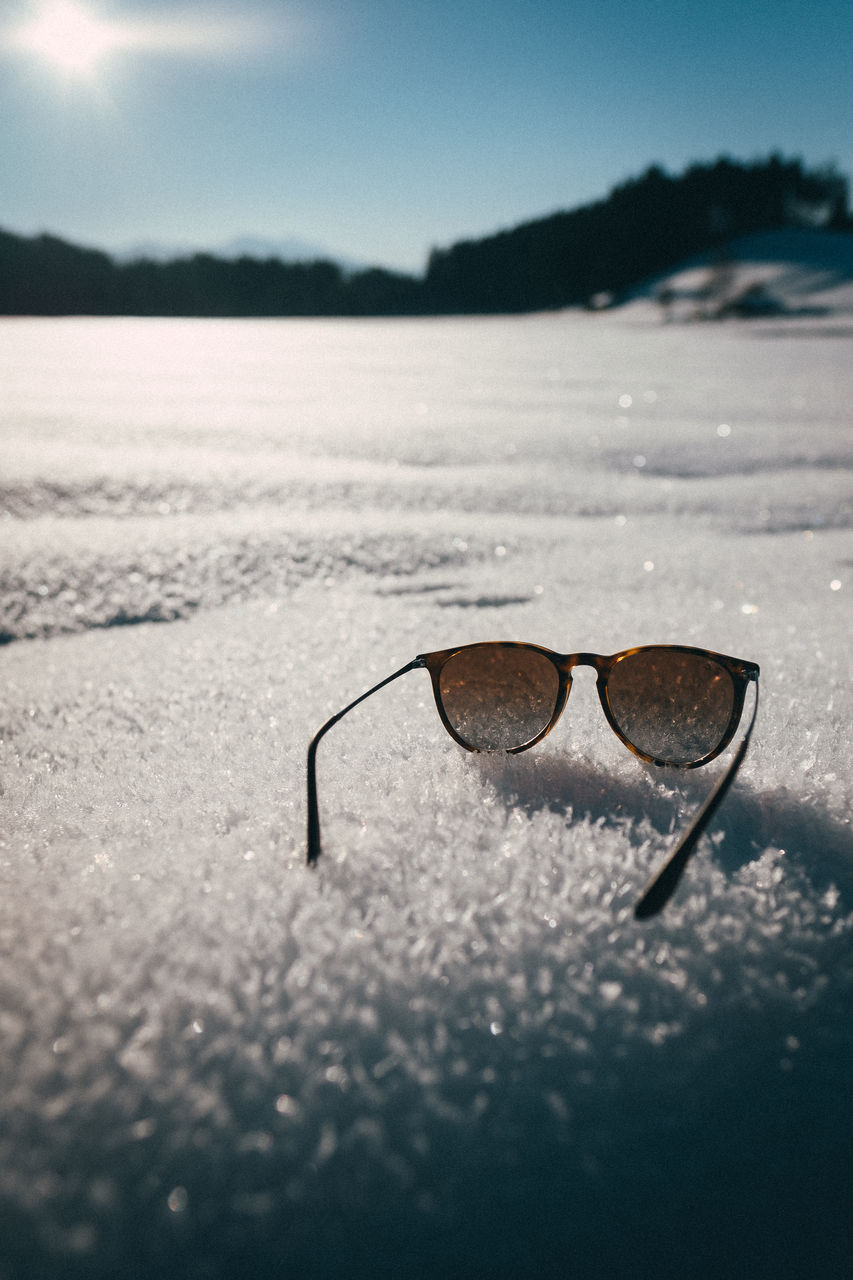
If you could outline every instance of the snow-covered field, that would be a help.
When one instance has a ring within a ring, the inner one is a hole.
[[[853,325],[818,320],[662,326],[636,305],[622,314],[430,321],[3,321],[0,325],[2,544],[2,836],[0,843],[0,1274],[2,1278],[386,1277],[514,1280],[518,1277],[836,1277],[849,1267],[853,1194],[853,833],[850,828],[853,586]],[[520,757],[468,756],[443,733],[424,671],[412,672],[360,706],[324,739],[317,757],[326,853],[315,873],[304,868],[304,750],[321,721],[419,652],[490,637],[606,653],[654,640],[698,644],[762,664],[760,717],[742,773],[664,915],[641,924],[631,914],[638,892],[725,763],[684,774],[642,766],[606,728],[589,669],[580,669],[562,722],[539,747]]]

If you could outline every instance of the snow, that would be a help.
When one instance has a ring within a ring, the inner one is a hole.
[[[15,1277],[442,1276],[841,1275],[849,1256],[853,836],[850,829],[851,341],[823,319],[694,325],[652,323],[637,307],[612,315],[383,322],[4,321],[0,329],[2,468],[2,772],[4,818],[0,859],[0,1273]],[[310,735],[343,705],[421,651],[492,637],[604,652],[652,641],[690,642],[761,663],[762,708],[746,764],[664,915],[641,925],[631,912],[643,884],[709,790],[721,764],[684,774],[642,766],[607,729],[589,671],[579,670],[563,720],[541,746],[520,757],[469,757],[441,729],[425,672],[411,672],[361,705],[324,738],[317,757],[325,852],[315,873],[304,868],[304,761]]]
[[[646,309],[649,303],[659,298],[661,290],[669,290],[672,299],[670,311],[682,319],[699,319],[708,307],[707,289],[723,293],[717,302],[742,296],[749,288],[756,288],[790,319],[800,316],[824,318],[827,332],[849,335],[853,313],[853,237],[847,232],[785,228],[742,236],[709,253],[702,254],[631,291],[628,310]],[[791,332],[790,322],[784,331]]]

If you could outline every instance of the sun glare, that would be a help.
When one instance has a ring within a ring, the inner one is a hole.
[[[100,19],[74,0],[50,0],[32,22],[20,32],[19,43],[24,47],[46,58],[61,70],[74,75],[88,77],[95,73],[104,56],[123,43],[120,28]]]
[[[280,14],[276,21],[264,21],[256,16],[227,14],[219,7],[175,5],[166,16],[109,18],[98,12],[97,1],[88,4],[85,0],[40,0],[35,15],[0,43],[44,60],[60,72],[78,79],[94,80],[108,56],[114,53],[184,57],[230,58],[272,49],[288,35],[288,46],[293,52],[293,37],[299,26],[291,14],[285,24]]]

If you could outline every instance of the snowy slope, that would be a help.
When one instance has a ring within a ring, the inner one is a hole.
[[[629,324],[622,315],[414,322],[8,322],[0,326],[3,629],[0,764],[0,1274],[13,1280],[304,1278],[720,1277],[842,1276],[850,1258],[853,876],[851,767],[851,342],[804,327]],[[717,765],[685,775],[641,766],[608,731],[588,672],[579,673],[561,723],[539,748],[517,758],[469,757],[441,729],[424,672],[414,671],[359,707],[325,737],[317,756],[325,851],[316,873],[304,868],[304,764],[308,738],[331,713],[421,650],[501,636],[603,652],[655,640],[692,642],[761,663],[762,702],[751,754],[670,907],[646,925],[632,918],[638,891],[711,787]]]
[[[742,237],[728,244],[715,254],[703,254],[645,283],[630,293],[627,302],[635,309],[642,304],[654,303],[660,310],[660,299],[668,292],[672,295],[671,316],[683,319],[701,317],[719,303],[743,297],[748,289],[761,290],[761,297],[776,302],[781,312],[797,317],[853,317],[853,233],[789,229],[773,231]]]

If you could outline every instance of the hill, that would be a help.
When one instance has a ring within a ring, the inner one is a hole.
[[[115,314],[213,316],[386,315],[521,312],[581,305],[600,295],[621,299],[645,279],[660,277],[688,258],[717,251],[734,239],[760,232],[821,227],[843,236],[851,231],[846,180],[831,167],[808,170],[801,161],[774,156],[748,165],[723,157],[711,164],[690,166],[681,176],[670,176],[657,166],[614,189],[604,200],[541,218],[491,236],[433,250],[422,278],[374,267],[354,271],[328,260],[290,262],[244,254],[234,259],[199,253],[165,262],[146,258],[121,262],[98,250],[81,248],[49,234],[28,238],[0,231],[0,314]]]
[[[605,200],[531,222],[480,241],[463,242],[431,254],[426,283],[451,310],[510,312],[582,305],[601,293],[618,299],[639,283],[692,256],[712,250],[746,234],[793,227],[849,229],[847,181],[831,168],[808,171],[800,161],[774,157],[747,165],[723,157],[709,165],[693,165],[677,178],[652,165],[642,176],[614,189]]]
[[[834,315],[853,316],[853,233],[789,228],[743,236],[696,256],[635,287],[621,300],[632,314],[644,307],[672,319],[715,319],[734,315],[752,318],[779,316],[800,317]]]

